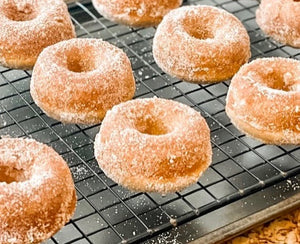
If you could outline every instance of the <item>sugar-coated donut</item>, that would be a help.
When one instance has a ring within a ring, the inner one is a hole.
[[[97,11],[106,18],[118,23],[136,27],[140,27],[155,26],[159,24],[164,16],[171,10],[178,7],[182,4],[182,0],[119,0],[109,0],[111,1],[103,0],[92,0],[94,6]]]
[[[126,102],[113,107],[107,114],[95,139],[95,156],[104,173],[116,182],[134,191],[167,193],[170,192],[178,191],[197,181],[199,177],[212,161],[212,151],[210,141],[210,131],[203,117],[197,111],[183,104],[170,100],[155,98],[148,99],[138,99]]]
[[[34,65],[39,54],[44,48],[57,42],[75,37],[75,31],[70,18],[67,7],[63,0],[17,0],[6,0],[0,2],[0,65],[14,68],[31,69]]]
[[[203,6],[189,6],[183,7],[173,10],[165,16],[158,28],[153,41],[153,53],[155,60],[162,70],[174,76],[190,82],[199,83],[215,82],[225,80],[233,76],[239,69],[241,65],[247,62],[250,56],[250,41],[246,30],[240,21],[234,16],[224,10],[209,6],[201,5]]]
[[[227,97],[226,111],[232,122],[243,132],[266,143],[273,144],[300,144],[300,61],[291,59],[281,58],[265,58],[258,59],[248,64],[244,65],[231,81]]]
[[[94,124],[100,122],[105,115],[106,111],[110,109],[115,105],[121,102],[127,101],[133,97],[135,90],[135,82],[130,62],[125,53],[120,49],[106,42],[96,39],[73,39],[61,42],[47,48],[41,53],[34,68],[30,87],[31,94],[36,104],[49,116],[66,123],[73,123]]]
[[[43,144],[37,142],[31,139],[20,139],[6,138],[0,140],[0,244],[7,244],[34,243],[39,243],[47,239],[54,234],[69,221],[74,212],[76,204],[76,194],[73,181],[68,167],[65,161],[51,148]]]
[[[257,23],[262,30],[276,40],[284,44],[287,44],[296,47],[300,47],[300,0],[262,0],[256,12],[256,19]]]

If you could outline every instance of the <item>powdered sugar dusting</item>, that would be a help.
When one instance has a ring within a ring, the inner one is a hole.
[[[299,182],[290,180],[288,179],[286,182],[286,186],[284,190],[284,192],[287,191],[291,190],[295,191],[299,189],[300,187],[300,186]]]

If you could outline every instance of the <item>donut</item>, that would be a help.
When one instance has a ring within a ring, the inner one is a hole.
[[[70,18],[67,7],[63,0],[17,0],[6,0],[0,2],[0,64],[6,67],[24,69],[32,69],[40,53],[44,48],[57,42],[75,37],[75,31]]]
[[[261,58],[244,65],[233,78],[230,85],[227,97],[226,110],[227,114],[235,126],[245,133],[265,143],[272,144],[300,144],[300,61],[286,58]]]
[[[133,97],[135,90],[135,82],[130,62],[125,53],[120,49],[108,43],[98,39],[71,39],[46,48],[41,53],[37,61],[33,71],[30,87],[30,91],[33,99],[38,106],[49,116],[65,123],[95,124],[100,122],[105,115],[106,111],[110,109],[115,105],[121,102],[127,101]]]
[[[231,78],[239,69],[241,65],[247,62],[250,56],[250,41],[246,30],[240,21],[234,16],[224,10],[209,6],[202,5],[200,6],[187,6],[176,9],[167,14],[159,25],[154,37],[153,46],[153,53],[155,61],[162,70],[171,75],[190,82],[197,83],[202,83],[217,82]]]
[[[74,212],[76,204],[76,194],[73,181],[68,167],[65,161],[51,148],[32,139],[23,139],[5,138],[0,140],[0,242],[4,244],[39,243],[53,235],[69,221]]]
[[[182,0],[125,0],[109,0],[111,1],[103,0],[91,0],[95,8],[101,15],[110,20],[118,23],[127,25],[135,27],[142,27],[155,26],[159,24],[164,16],[171,10],[178,7],[182,4]]]
[[[212,159],[212,151],[210,141],[210,131],[205,120],[198,112],[184,104],[169,100],[157,98],[150,98],[132,100],[115,106],[109,111],[104,119],[99,132],[96,137],[94,145],[95,153],[95,157],[98,162],[100,167],[106,175],[119,184],[133,191],[146,192],[158,192],[162,194],[178,191],[197,181],[198,179],[210,164]]]
[[[287,44],[294,47],[300,47],[300,1],[292,0],[262,0],[256,12],[256,21],[259,26],[266,34],[270,36],[274,39],[284,44]]]

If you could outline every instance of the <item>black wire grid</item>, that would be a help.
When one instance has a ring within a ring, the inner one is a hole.
[[[135,97],[142,98],[156,96],[175,100],[188,105],[201,112],[210,126],[213,149],[213,163],[197,183],[180,192],[163,196],[156,194],[136,193],[128,191],[107,178],[98,166],[93,154],[93,140],[100,126],[65,125],[46,116],[33,102],[29,90],[31,71],[15,70],[0,67],[0,135],[8,135],[14,137],[31,137],[49,145],[59,152],[68,163],[74,179],[78,196],[77,210],[71,221],[60,231],[45,243],[126,243],[139,242],[171,228],[176,224],[184,223],[213,210],[223,206],[293,175],[300,173],[300,148],[296,146],[281,146],[265,145],[242,134],[231,124],[224,110],[225,100],[229,81],[216,84],[200,85],[183,82],[164,73],[155,63],[152,54],[152,42],[156,28],[131,28],[113,23],[105,19],[97,13],[89,1],[77,2],[68,6],[78,37],[85,38],[91,37],[101,38],[122,48],[130,56],[137,84]],[[232,1],[228,0],[189,0],[184,4],[203,4],[216,6],[231,12],[243,22],[251,38],[252,59],[271,56],[291,57],[300,60],[300,49],[296,49],[280,44],[265,36],[255,22],[255,12],[259,2],[251,0]]]

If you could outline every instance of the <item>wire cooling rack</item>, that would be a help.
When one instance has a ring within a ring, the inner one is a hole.
[[[107,178],[98,166],[93,155],[93,140],[100,126],[65,125],[48,117],[34,104],[29,91],[31,72],[0,67],[0,135],[8,135],[14,137],[31,137],[49,145],[59,152],[68,163],[74,178],[78,197],[77,211],[71,221],[60,231],[45,243],[74,243],[78,244],[93,243],[130,243],[137,242],[158,243],[183,243],[209,235],[219,234],[221,229],[249,216],[255,216],[259,219],[265,219],[256,215],[264,208],[271,208],[283,202],[282,208],[289,206],[295,206],[298,202],[300,163],[300,148],[296,146],[279,146],[265,145],[242,134],[231,124],[224,110],[225,100],[229,81],[217,84],[200,85],[183,82],[166,74],[155,64],[151,50],[155,28],[131,28],[113,23],[100,16],[89,1],[79,1],[69,5],[69,9],[78,37],[85,38],[91,37],[101,38],[122,48],[127,53],[131,60],[137,84],[135,99],[156,96],[175,100],[188,105],[201,112],[210,126],[213,149],[213,163],[197,183],[180,192],[163,196],[156,194],[136,193],[128,191]],[[226,0],[189,0],[184,4],[200,4],[213,5],[224,9],[232,13],[242,21],[249,33],[251,40],[252,59],[269,56],[279,56],[300,59],[300,50],[279,44],[264,35],[255,22],[255,12],[259,2],[251,0],[230,1]],[[218,239],[210,238],[198,243],[209,243]],[[285,199],[292,199],[287,204]],[[242,228],[236,226],[237,230]]]

